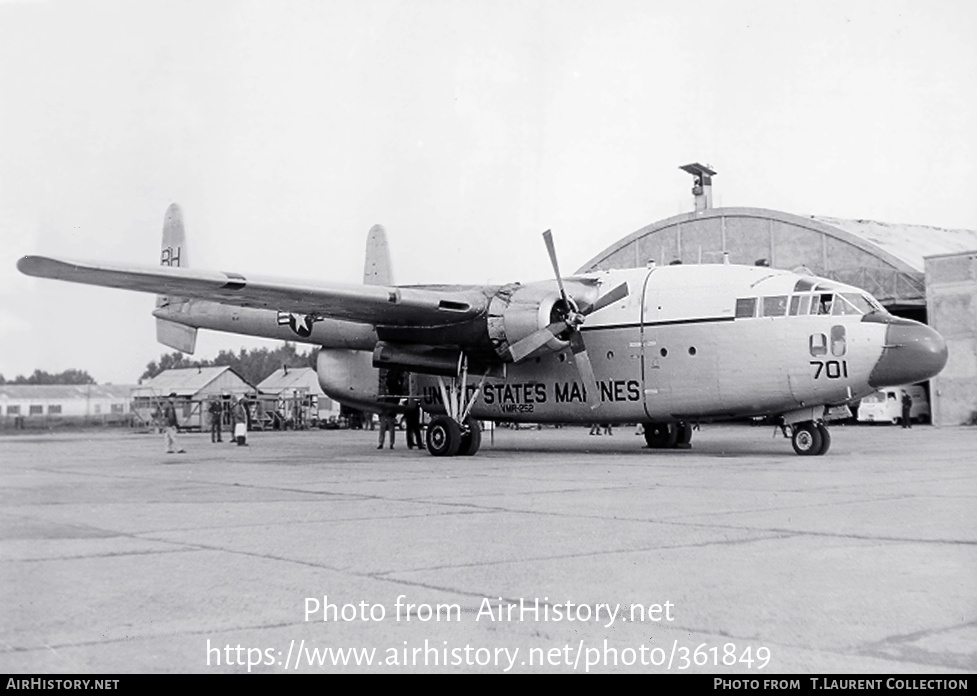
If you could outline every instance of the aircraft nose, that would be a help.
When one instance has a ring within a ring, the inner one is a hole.
[[[888,325],[883,352],[868,380],[870,385],[874,387],[894,386],[924,381],[936,376],[946,364],[948,355],[946,342],[941,335],[929,326],[909,320],[899,320]]]

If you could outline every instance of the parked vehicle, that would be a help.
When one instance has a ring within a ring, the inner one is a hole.
[[[930,422],[930,407],[925,387],[921,384],[888,387],[863,398],[858,408],[857,418],[859,422],[876,422],[896,424],[901,423],[902,417],[902,403],[903,395],[908,392],[912,400],[910,415],[911,421],[919,423]]]

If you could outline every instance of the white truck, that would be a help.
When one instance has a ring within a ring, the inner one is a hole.
[[[930,407],[925,387],[921,384],[892,387],[887,387],[862,399],[858,407],[857,418],[858,422],[869,422],[899,424],[902,419],[902,399],[904,394],[908,392],[913,401],[910,411],[910,417],[913,422],[920,423],[930,422]]]

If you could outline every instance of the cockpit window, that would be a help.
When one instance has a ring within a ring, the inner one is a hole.
[[[782,316],[787,314],[788,297],[784,295],[778,296],[763,297],[763,316],[767,317]]]
[[[741,298],[736,300],[735,318],[798,316],[816,315],[821,316],[836,316],[853,315],[858,316],[875,312],[885,312],[884,308],[869,294],[862,292],[815,292],[761,297]]]
[[[790,316],[807,315],[809,312],[809,308],[811,299],[811,295],[792,295],[789,312]]]
[[[836,294],[832,309],[832,315],[860,315],[868,313],[872,311],[871,307],[865,300],[861,294],[849,293]]]
[[[847,293],[843,295],[846,299],[849,302],[857,308],[861,314],[867,314],[875,311],[875,307],[869,300],[869,296],[862,293]]]
[[[882,305],[873,297],[866,293],[862,293],[860,296],[863,302],[870,308],[866,310],[866,313],[879,312],[884,312],[886,311]]]
[[[815,296],[811,306],[811,314],[822,315],[828,315],[832,313],[832,304],[834,297],[832,294],[821,294]]]

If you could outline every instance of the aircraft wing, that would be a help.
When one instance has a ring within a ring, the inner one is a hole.
[[[202,299],[243,307],[263,308],[300,314],[314,315],[377,325],[406,326],[441,326],[468,320],[485,310],[488,301],[485,293],[477,287],[457,288],[418,288],[345,284],[322,284],[309,281],[282,280],[236,273],[175,267],[126,265],[78,261],[37,256],[24,256],[17,262],[18,269],[26,275],[149,293]]]

